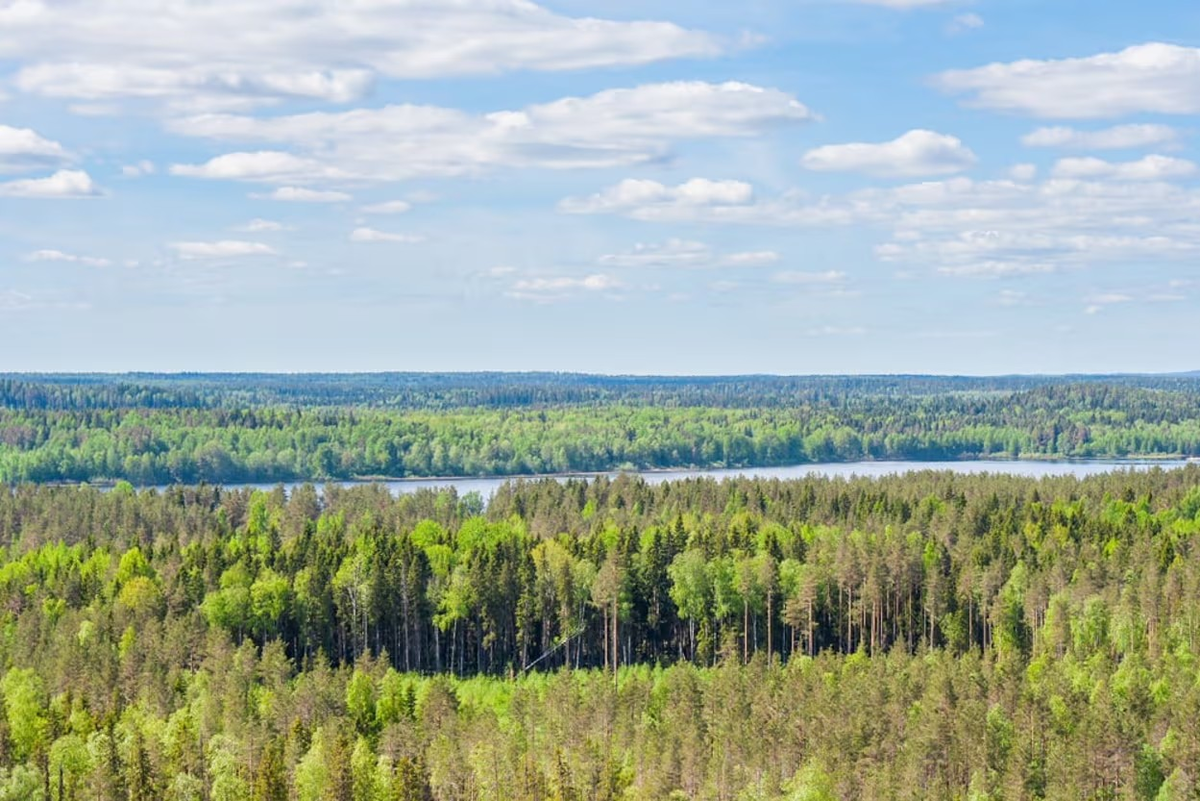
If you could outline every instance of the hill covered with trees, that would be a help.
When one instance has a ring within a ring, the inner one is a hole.
[[[126,479],[140,485],[207,482],[238,483],[386,477],[518,475],[679,467],[762,466],[869,459],[946,460],[997,457],[1074,458],[1200,456],[1200,380],[1186,377],[960,378],[919,377],[831,377],[633,378],[532,374],[383,374],[372,376],[22,376],[0,379],[0,481],[62,482]]]
[[[635,478],[511,483],[488,504],[447,491],[394,498],[377,486],[262,492],[177,487],[164,492],[23,485],[0,493],[0,697],[0,799],[525,799],[1194,798],[1200,754],[1200,558],[1200,468],[1044,480],[925,472],[877,480],[691,480],[651,486]]]

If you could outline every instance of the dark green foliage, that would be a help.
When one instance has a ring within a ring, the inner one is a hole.
[[[578,376],[385,374],[380,376],[49,376],[0,379],[0,481],[87,481],[122,478],[140,484],[266,482],[385,476],[397,477],[515,475],[699,466],[764,466],[867,459],[946,460],[987,457],[1110,457],[1200,455],[1200,378],[933,378],[929,377],[646,379]]]

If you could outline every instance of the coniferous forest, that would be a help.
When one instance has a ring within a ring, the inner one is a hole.
[[[827,801],[831,799],[1197,799],[1200,791],[1200,466],[1041,479],[926,471],[875,479],[690,479],[651,484],[635,476],[512,480],[487,499],[446,488],[393,497],[382,484],[241,488],[194,482],[345,477],[367,474],[510,473],[659,466],[785,464],[826,459],[1188,455],[1200,444],[1200,383],[1189,377],[615,379],[549,375],[401,376],[26,376],[0,381],[0,592],[0,801],[581,801],[599,800]],[[63,484],[103,477],[114,485]]]
[[[261,491],[179,486],[166,491],[20,485],[0,494],[3,713],[0,729],[0,799],[491,799],[1194,798],[1200,760],[1200,559],[1200,468],[1040,480],[927,472],[882,479],[690,480],[653,486],[634,478],[509,483],[490,501],[429,490],[396,499],[377,486]]]

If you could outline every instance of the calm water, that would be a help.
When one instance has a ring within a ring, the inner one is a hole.
[[[745,468],[703,470],[674,470],[637,473],[650,484],[696,477],[705,477],[717,479],[736,477],[792,479],[810,477],[875,477],[928,470],[951,471],[962,474],[990,473],[1028,477],[1062,476],[1067,475],[1080,477],[1119,470],[1146,470],[1158,467],[1169,469],[1185,466],[1188,462],[1181,460],[1158,460],[1152,461],[1110,460],[1068,461],[979,460],[937,462],[877,461],[838,463],[818,463],[781,467]],[[505,477],[484,478],[462,478],[416,479],[380,482],[396,495],[409,494],[425,489],[455,488],[460,496],[476,491],[487,501],[501,485],[513,479]],[[271,489],[277,484],[231,485],[231,486]],[[358,482],[337,482],[343,486],[351,486]]]

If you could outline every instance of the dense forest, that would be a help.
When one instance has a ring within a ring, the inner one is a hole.
[[[868,377],[860,378],[611,378],[533,374],[465,375],[385,374],[378,376],[23,376],[0,379],[0,482],[128,480],[138,485],[296,481],[332,478],[515,475],[686,467],[743,467],[870,459],[945,460],[997,457],[1075,458],[1200,455],[1200,379],[1187,377],[1005,378]]]
[[[126,374],[0,374],[0,408],[63,409],[300,406],[443,410],[461,408],[510,408],[615,404],[628,406],[742,408],[788,408],[804,403],[858,398],[968,394],[1009,394],[1041,387],[1082,384],[1194,393],[1200,391],[1200,373],[1153,375],[1002,376],[990,377],[901,375],[831,376],[619,376],[561,373],[364,373],[358,374],[134,373]]]
[[[22,485],[0,492],[0,799],[359,801],[503,799],[796,799],[1194,799],[1200,774],[1200,467],[1040,480],[927,472],[875,480],[689,480],[652,486],[635,477],[509,483],[489,503],[448,490],[394,498],[379,486],[261,491],[175,487],[165,491]]]

